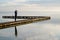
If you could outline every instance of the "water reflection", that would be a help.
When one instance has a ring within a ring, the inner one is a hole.
[[[17,29],[15,25],[15,35],[17,38]]]

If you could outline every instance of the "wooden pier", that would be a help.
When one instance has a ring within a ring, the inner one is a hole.
[[[0,29],[6,28],[13,27],[20,25],[27,24],[39,21],[49,20],[51,18],[49,17],[41,16],[43,17],[40,16],[39,18],[38,16],[34,18],[33,19],[30,15],[28,18],[27,15],[25,19],[27,20],[24,20],[14,21],[2,23],[0,23]],[[9,15],[9,17],[3,16],[3,18],[10,18],[8,17],[13,18],[14,18],[14,16],[10,17]],[[20,17],[21,19],[25,17],[24,15],[24,17],[17,16],[18,19]],[[30,20],[30,17],[32,18]]]

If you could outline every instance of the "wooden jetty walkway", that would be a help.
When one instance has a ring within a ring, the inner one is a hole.
[[[13,27],[20,25],[27,24],[39,21],[49,20],[51,18],[49,17],[41,16],[43,17],[39,16],[41,17],[36,16],[34,16],[38,18],[30,19],[30,17],[33,18],[31,16],[27,17],[27,15],[25,20],[14,21],[2,23],[0,23],[0,29],[6,28]],[[13,18],[14,18],[14,16],[10,17],[9,15],[9,17],[3,16],[3,18],[10,18],[8,17]],[[19,18],[20,17],[21,19],[25,17],[26,16],[22,17],[19,16],[16,18]]]

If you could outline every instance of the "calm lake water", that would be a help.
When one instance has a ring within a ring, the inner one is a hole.
[[[16,38],[15,34],[15,30],[14,27],[4,29],[0,29],[0,40],[60,40],[60,13],[56,12],[18,12],[19,17],[20,16],[27,15],[31,16],[29,15],[34,16],[32,15],[41,16],[50,16],[52,18],[49,20],[44,21],[40,22],[37,22],[29,24],[18,26],[17,25],[18,34]],[[0,12],[0,23],[3,22],[14,21],[14,19],[3,19],[2,16],[7,15],[14,15],[14,12]],[[17,18],[17,20],[18,20],[18,19]]]

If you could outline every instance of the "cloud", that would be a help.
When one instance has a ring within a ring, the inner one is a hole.
[[[27,0],[12,0],[15,2],[25,2]]]
[[[44,6],[60,6],[60,0],[29,0],[25,3],[30,4],[42,4]]]
[[[42,1],[43,2],[44,1],[44,2],[47,2],[47,1],[53,1],[54,2],[54,0],[45,0],[45,1],[44,0],[12,0],[12,1],[8,1],[9,2],[1,3],[0,8],[1,10],[0,11],[10,11],[10,10],[14,10],[17,9],[20,10],[20,12],[24,12],[24,11],[37,11],[37,12],[60,12],[60,7],[59,4],[55,4],[56,6],[53,6],[54,4],[51,4],[51,5],[45,5],[45,4],[43,5],[43,4],[37,4],[39,2],[39,3]],[[26,2],[30,2],[31,3],[31,2],[37,2],[37,3],[32,3],[32,4],[30,4]],[[56,1],[56,0],[55,1]],[[48,4],[48,3],[47,4]],[[57,6],[58,5],[58,6]],[[9,10],[8,10],[9,9]]]
[[[18,5],[23,2],[26,2],[26,0],[13,0],[11,1],[1,2],[1,5],[0,6],[7,6]]]
[[[59,3],[60,1],[60,0],[30,0],[27,2],[32,3],[38,3],[36,4],[44,3],[42,4],[47,3]]]
[[[60,12],[60,7],[59,6],[55,7],[57,6],[49,6],[45,7],[47,6],[43,6],[36,4],[31,4],[33,5],[29,4],[24,4],[21,8],[22,11],[33,11],[44,12]]]
[[[10,2],[7,4],[12,5],[10,4],[14,5],[14,4],[18,6],[12,6],[2,7],[0,8],[2,12],[3,10],[6,11],[7,11],[17,9],[21,12],[27,11],[31,11],[42,12],[57,12],[55,13],[60,12],[60,6],[44,6],[36,4],[24,4],[18,5],[14,3]],[[8,10],[8,9],[9,9],[10,10]]]
[[[60,1],[58,0],[13,0],[9,1],[5,1],[5,3],[3,2],[0,6],[8,6],[15,5],[26,4],[37,4],[48,5],[53,5],[51,4],[56,5],[60,5]]]

